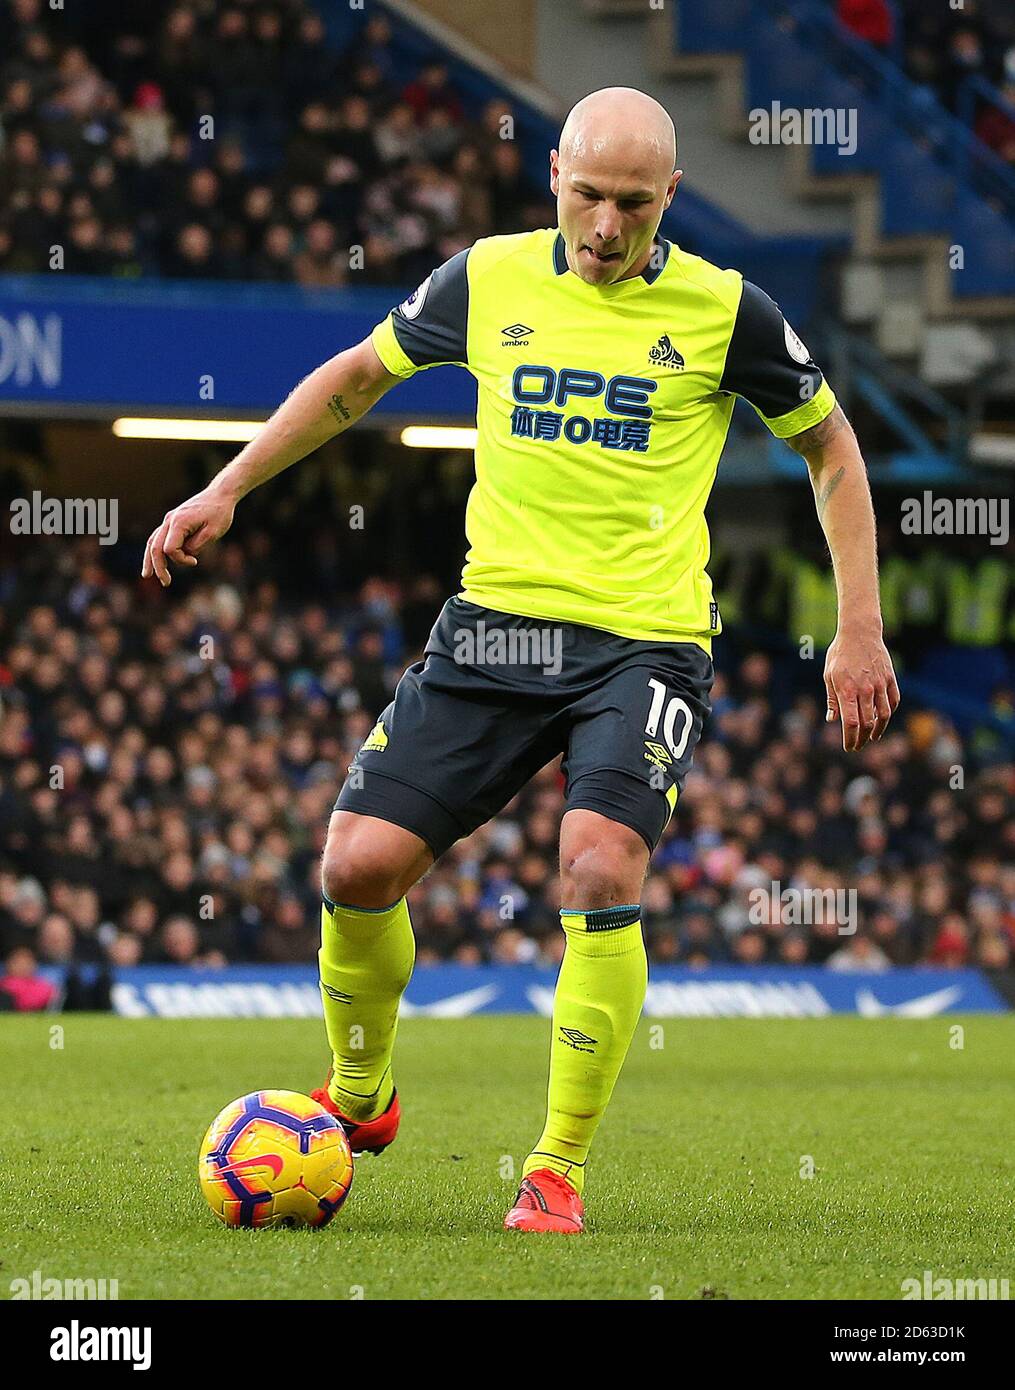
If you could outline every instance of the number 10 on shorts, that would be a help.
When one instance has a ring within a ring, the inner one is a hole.
[[[660,681],[650,677],[648,683],[652,696],[645,732],[653,739],[659,736],[660,719],[662,723],[662,737],[675,762],[679,761],[685,751],[693,724],[693,715],[687,703],[679,696],[671,696],[667,702],[667,687]],[[684,716],[678,742],[674,736],[675,723],[678,713]]]

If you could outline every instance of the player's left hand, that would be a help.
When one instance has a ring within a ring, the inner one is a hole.
[[[880,739],[900,701],[900,694],[890,655],[881,637],[870,634],[838,631],[827,653],[824,674],[827,693],[826,722],[841,720],[844,751],[857,751],[870,741]]]

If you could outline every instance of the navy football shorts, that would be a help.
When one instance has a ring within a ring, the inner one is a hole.
[[[427,642],[423,660],[406,669],[390,702],[352,763],[335,809],[377,817],[408,829],[427,843],[436,858],[499,812],[544,765],[563,753],[566,809],[588,808],[637,831],[652,851],[670,817],[708,713],[713,674],[712,659],[694,643],[632,640],[590,627],[507,614],[453,597],[446,603]]]

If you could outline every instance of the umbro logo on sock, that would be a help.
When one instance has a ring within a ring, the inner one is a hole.
[[[561,1026],[559,1030],[560,1034],[560,1040],[573,1049],[591,1053],[598,1040],[590,1037],[580,1030]]]
[[[321,981],[321,987],[328,996],[330,998],[336,1002],[346,1004],[352,1003],[352,996],[333,987]]]

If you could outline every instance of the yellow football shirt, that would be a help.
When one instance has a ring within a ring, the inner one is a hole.
[[[634,639],[696,642],[707,651],[720,624],[706,568],[710,545],[704,514],[737,395],[749,400],[776,437],[789,437],[822,421],[836,405],[831,389],[774,302],[734,270],[723,270],[658,238],[645,274],[603,287],[587,284],[569,270],[557,229],[482,239],[441,266],[373,331],[372,341],[386,370],[399,377],[449,362],[466,367],[478,381],[476,476],[465,516],[469,548],[462,576],[462,598],[517,615],[588,625]]]

